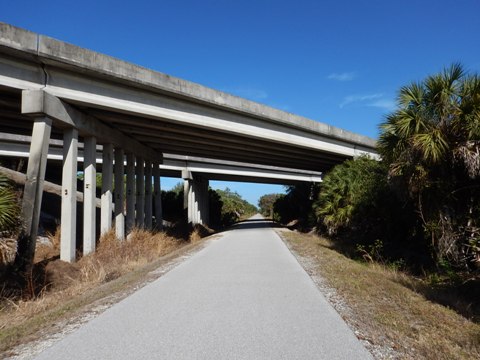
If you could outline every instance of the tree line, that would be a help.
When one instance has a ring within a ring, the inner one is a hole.
[[[271,212],[276,219],[285,223],[295,218],[306,228],[313,227],[334,239],[339,246],[350,245],[351,249],[379,258],[407,263],[410,267],[419,269],[427,267],[477,271],[480,266],[480,75],[466,72],[460,64],[454,64],[441,72],[403,87],[398,92],[397,107],[380,125],[380,135],[376,146],[381,160],[360,157],[336,166],[327,173],[321,185],[305,185],[289,187],[286,195],[270,194],[259,203],[262,212],[267,215]]]

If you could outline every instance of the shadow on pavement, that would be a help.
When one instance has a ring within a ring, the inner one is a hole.
[[[271,228],[279,228],[283,227],[283,226],[271,220],[265,219],[248,219],[250,220],[246,220],[240,221],[234,224],[230,227],[230,230],[235,230],[240,229],[238,230],[250,229]]]

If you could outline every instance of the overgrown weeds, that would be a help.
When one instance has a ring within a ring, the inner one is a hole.
[[[140,229],[134,229],[125,241],[119,241],[113,231],[104,234],[98,242],[97,251],[81,258],[75,263],[68,263],[58,260],[59,247],[51,244],[38,244],[36,272],[32,277],[35,289],[35,297],[27,299],[19,289],[11,289],[6,281],[0,291],[0,351],[4,350],[18,342],[21,337],[32,333],[33,329],[27,329],[25,325],[35,319],[41,322],[47,322],[43,315],[55,310],[62,304],[74,299],[88,291],[122,276],[144,268],[148,264],[176,250],[189,243],[187,240],[174,238],[162,232],[153,233]],[[201,238],[198,231],[195,236],[195,241]],[[52,234],[51,239],[55,244],[56,235]],[[62,309],[61,313],[70,311],[70,309]]]
[[[445,306],[439,305],[438,288],[432,287],[427,278],[424,279],[413,277],[397,269],[374,262],[356,261],[345,256],[334,250],[328,240],[315,236],[283,231],[282,234],[293,251],[300,255],[300,260],[310,273],[321,276],[342,298],[351,310],[341,314],[361,335],[362,339],[368,341],[373,348],[388,348],[393,351],[380,358],[416,359],[469,359],[480,358],[480,325]],[[453,292],[449,294],[451,303],[459,299],[458,293]]]

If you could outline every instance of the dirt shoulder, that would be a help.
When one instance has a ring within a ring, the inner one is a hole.
[[[430,302],[406,285],[413,280],[404,274],[377,264],[361,263],[348,258],[332,249],[328,240],[312,235],[302,234],[285,229],[278,229],[277,232],[332,305],[350,326],[376,359],[469,359],[480,358],[480,326],[444,306]]]
[[[214,235],[192,243],[186,243],[165,255],[147,264],[137,268],[113,280],[101,284],[69,298],[59,299],[56,304],[52,306],[48,294],[46,297],[49,304],[44,311],[35,311],[35,314],[22,321],[18,321],[12,326],[5,321],[8,314],[3,314],[3,324],[0,328],[0,358],[19,359],[31,359],[44,349],[100,314],[114,304],[120,301],[145,285],[157,279],[199,251],[211,241],[219,237],[219,235]],[[42,307],[42,299],[38,299],[36,306]],[[15,317],[15,312],[10,311],[11,317]],[[20,303],[13,306],[20,307],[24,305]]]

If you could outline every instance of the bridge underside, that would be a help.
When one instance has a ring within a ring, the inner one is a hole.
[[[102,172],[100,230],[104,233],[114,227],[118,238],[123,239],[134,226],[150,228],[161,226],[160,171],[180,174],[185,181],[185,205],[190,223],[208,223],[206,197],[209,179],[236,179],[275,183],[293,183],[297,181],[314,181],[320,174],[346,159],[363,154],[375,154],[373,140],[352,133],[166,75],[53,39],[0,23],[0,125],[4,140],[0,139],[0,153],[16,149],[21,153],[18,142],[8,140],[9,135],[30,137],[22,214],[25,221],[19,244],[33,254],[38,225],[47,163],[48,159],[57,156],[61,159],[61,260],[74,261],[77,223],[77,173],[83,170],[83,254],[95,249],[96,172]],[[80,155],[84,166],[78,165]]]

